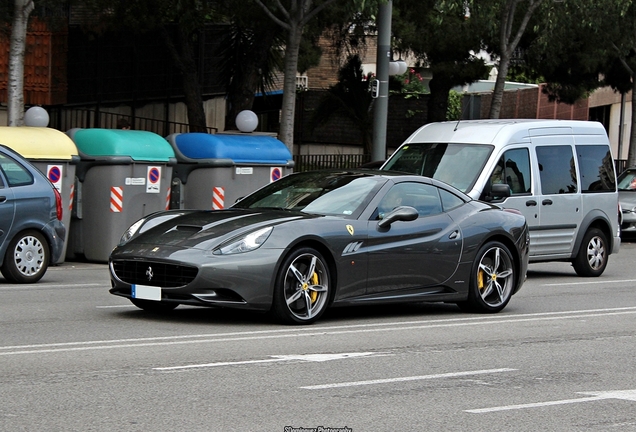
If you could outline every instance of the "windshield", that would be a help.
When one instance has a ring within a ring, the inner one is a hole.
[[[636,191],[636,171],[631,170],[627,170],[620,174],[617,181],[618,183],[618,190],[627,191]]]
[[[363,173],[352,173],[315,171],[289,175],[261,189],[241,200],[232,207],[237,208],[270,208],[301,211],[307,213],[325,215],[353,215],[362,211],[363,205],[370,200],[377,190],[386,180]]]
[[[424,143],[411,143],[401,147],[393,154],[382,168],[384,170],[398,171],[430,177],[444,182],[451,185],[465,193],[467,193],[474,184],[478,176],[482,171],[493,149],[491,145],[463,144]]]

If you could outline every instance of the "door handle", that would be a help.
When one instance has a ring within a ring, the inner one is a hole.
[[[457,239],[459,236],[459,231],[456,230],[454,231],[449,235],[449,239]]]
[[[536,206],[537,204],[538,203],[534,200],[528,200],[530,201],[526,201],[526,206],[530,207],[531,206]]]
[[[542,201],[542,205],[552,205],[553,203],[553,201],[549,199],[546,199]]]
[[[6,196],[0,196],[0,203],[2,202],[6,202],[7,199]]]

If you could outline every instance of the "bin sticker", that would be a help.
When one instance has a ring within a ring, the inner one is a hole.
[[[144,178],[132,178],[128,177],[126,178],[125,179],[125,185],[130,186],[130,185],[135,186],[142,186],[146,184],[146,179]]]
[[[74,199],[75,197],[75,185],[73,184],[70,185],[69,198],[69,204],[68,211],[71,212],[72,212]]]
[[[282,172],[281,168],[277,167],[273,167],[271,168],[270,169],[270,182],[273,182],[281,178],[282,176]]]
[[[253,167],[236,167],[235,173],[238,175],[252,175],[253,173]]]
[[[47,165],[47,176],[56,189],[61,193],[62,185],[62,173],[63,167],[60,165]]]
[[[212,204],[212,208],[215,210],[219,210],[224,208],[224,188],[222,187],[214,187],[213,190]]]
[[[161,167],[153,166],[149,166],[147,170],[147,180],[148,180],[146,188],[146,193],[160,193],[161,173]]]
[[[123,208],[123,187],[117,187],[113,186],[110,190],[110,212],[122,212]]]

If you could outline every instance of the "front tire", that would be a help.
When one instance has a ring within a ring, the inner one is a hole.
[[[28,230],[19,234],[12,239],[7,250],[2,268],[0,270],[2,274],[9,282],[16,283],[34,283],[40,280],[46,272],[49,266],[50,254],[49,246],[43,234],[34,230]]]
[[[287,324],[310,324],[318,320],[327,308],[330,294],[330,275],[328,266],[323,256],[313,248],[300,248],[292,252],[286,257],[276,278],[272,310],[276,318]]]
[[[574,271],[580,276],[587,277],[599,277],[604,271],[608,262],[608,243],[605,234],[600,230],[596,228],[591,228],[586,232],[577,255],[573,262]]]
[[[510,300],[516,283],[516,274],[512,255],[507,247],[502,243],[494,241],[488,243],[481,247],[475,259],[472,269],[467,302],[457,303],[462,310],[484,313],[496,313],[504,309]]]

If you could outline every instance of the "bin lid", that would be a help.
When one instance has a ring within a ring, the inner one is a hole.
[[[44,127],[32,127],[26,126],[14,127],[2,126],[0,129],[0,143],[9,147],[24,157],[29,160],[37,159],[48,160],[61,160],[63,161],[77,159],[78,155],[78,149],[72,140],[64,133],[55,129]]]
[[[128,156],[135,161],[144,161],[167,162],[175,158],[174,151],[168,142],[162,136],[148,131],[91,128],[89,129],[73,129],[67,132],[76,145],[82,158],[98,157],[102,158]]]
[[[294,159],[284,143],[271,136],[264,135],[218,134],[196,133],[181,133],[171,135],[167,139],[174,148],[179,161],[194,162],[188,159],[207,160],[231,160],[235,163],[264,164],[287,164]]]

